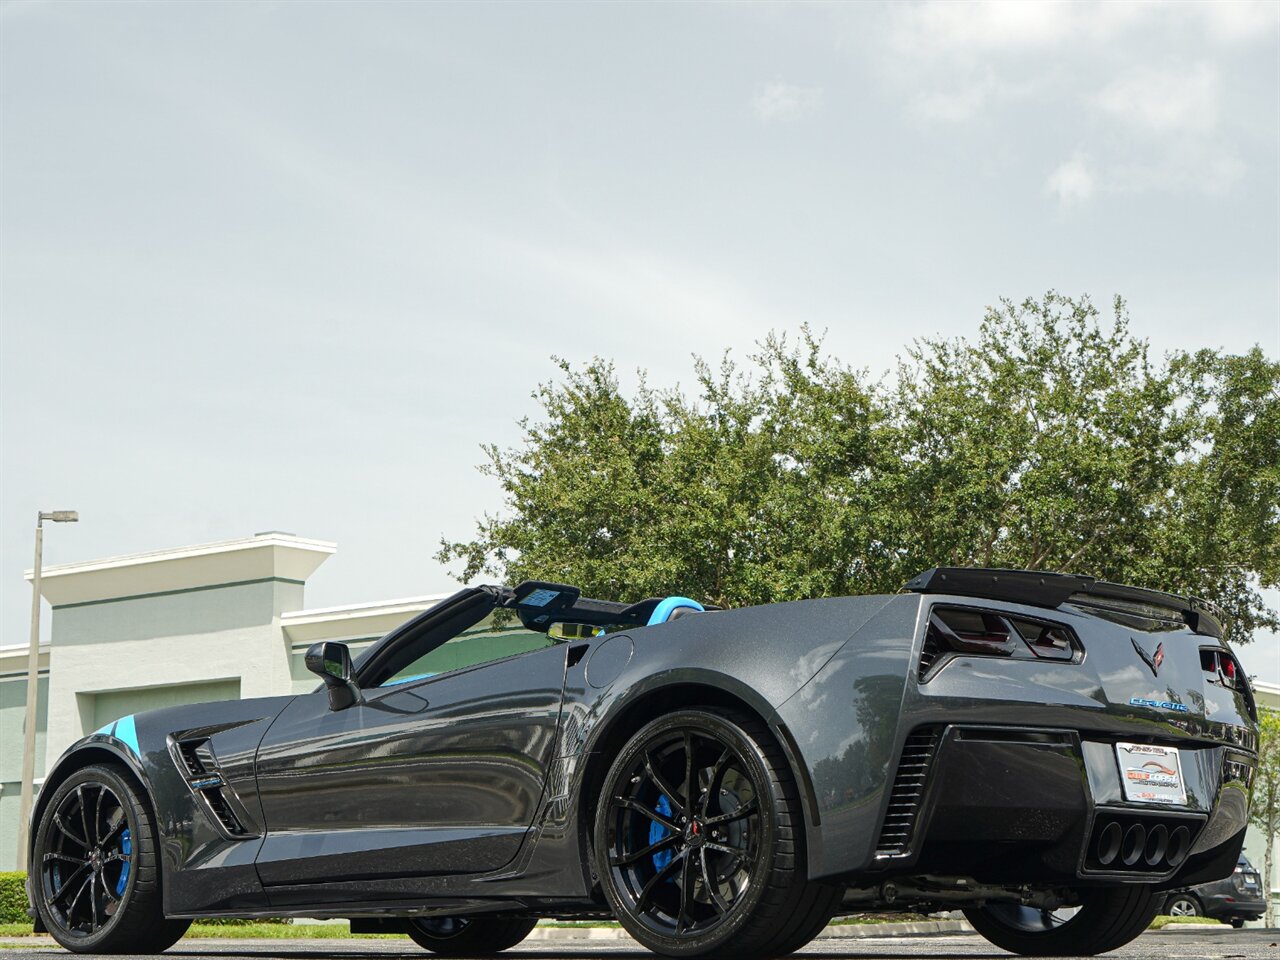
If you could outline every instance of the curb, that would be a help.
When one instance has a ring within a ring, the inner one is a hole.
[[[631,940],[632,938],[622,928],[606,927],[563,927],[537,926],[528,936],[525,942],[532,941],[588,940],[605,941]]]
[[[942,920],[893,923],[841,924],[830,925],[822,930],[817,936],[823,939],[860,939],[974,933],[972,926],[963,920]]]
[[[1149,930],[1148,933],[1212,933],[1216,934],[1238,932],[1228,924],[1216,922],[1212,924],[1200,923],[1170,923],[1157,930]],[[1257,926],[1254,930],[1266,932],[1267,928]]]
[[[924,921],[905,923],[836,924],[827,926],[816,937],[822,939],[855,939],[899,937],[972,933],[972,927],[965,921],[948,920],[944,921]],[[630,936],[624,929],[609,927],[543,927],[539,926],[526,939],[530,941],[632,941]]]

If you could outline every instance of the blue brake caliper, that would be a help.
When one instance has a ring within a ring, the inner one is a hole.
[[[649,844],[653,845],[659,842],[669,835],[670,831],[660,823],[651,822],[649,833]],[[673,855],[670,849],[654,853],[652,859],[656,869],[661,870],[669,864]],[[665,817],[670,818],[674,812],[666,795],[660,795],[654,810]]]
[[[125,858],[122,864],[121,874],[116,886],[116,896],[122,896],[127,885],[131,866],[131,835],[127,827],[121,832],[120,845],[120,852]]]

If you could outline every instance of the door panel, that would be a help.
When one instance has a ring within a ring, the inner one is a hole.
[[[424,680],[365,691],[366,702],[341,711],[330,711],[323,690],[297,698],[277,719],[258,750],[258,784],[267,833],[257,864],[264,884],[289,884],[445,873],[479,873],[500,868],[514,858],[537,810],[554,750],[568,645],[557,645]]]

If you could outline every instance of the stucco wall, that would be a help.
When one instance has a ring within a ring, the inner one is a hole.
[[[139,690],[138,703],[182,703],[208,698],[203,686],[212,680],[237,683],[240,697],[268,696],[291,690],[290,655],[279,625],[279,613],[302,606],[302,584],[274,579],[53,608],[47,757],[51,761],[76,740],[95,729],[97,696],[123,690]]]
[[[22,752],[26,703],[26,673],[14,673],[0,676],[0,871],[16,869],[17,858],[16,843],[21,784]],[[37,779],[43,777],[48,706],[49,679],[46,670],[40,674],[37,722],[35,775]]]

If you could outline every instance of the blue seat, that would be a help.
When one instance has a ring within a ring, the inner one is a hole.
[[[689,598],[672,596],[662,600],[655,609],[648,621],[647,625],[653,625],[665,623],[674,618],[677,610],[687,610],[695,612],[704,612],[705,608],[698,602]]]

